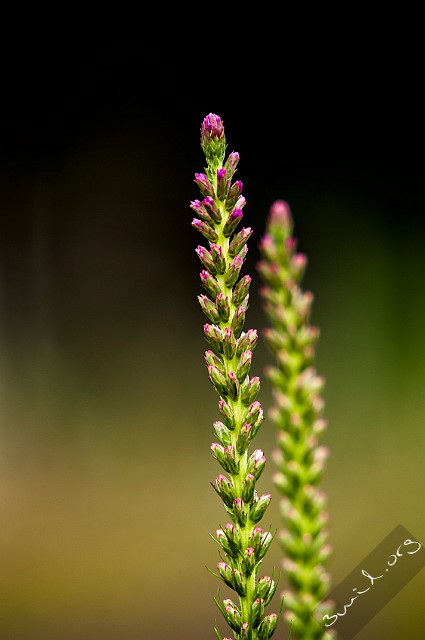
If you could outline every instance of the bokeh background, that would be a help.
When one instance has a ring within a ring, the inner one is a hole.
[[[32,14],[4,16],[1,61],[2,75],[0,181],[0,640],[121,640],[213,638],[216,620],[227,635],[213,600],[220,585],[207,570],[218,562],[218,551],[209,534],[226,521],[224,511],[210,484],[219,470],[209,451],[218,401],[204,369],[203,317],[197,302],[200,264],[194,250],[201,239],[192,228],[189,201],[199,196],[192,177],[205,166],[198,135],[202,119],[211,111],[223,117],[230,152],[236,149],[242,155],[238,172],[246,195],[245,224],[254,228],[245,270],[254,276],[247,327],[265,328],[254,267],[266,216],[273,199],[282,198],[291,203],[299,245],[310,261],[303,285],[314,293],[313,321],[322,331],[315,364],[326,380],[327,444],[331,451],[323,486],[328,495],[330,540],[334,550],[329,566],[335,586],[399,523],[425,543],[424,483],[425,349],[425,222],[423,136],[414,37],[400,51],[391,36],[362,26],[352,38],[345,31],[319,30],[312,15],[309,21],[259,12],[241,26],[237,12],[149,17],[143,11],[117,10],[70,15],[38,10]],[[425,574],[422,570],[358,635],[358,640],[420,638],[425,626]],[[274,446],[273,426],[266,420],[256,442],[269,458]],[[270,356],[261,342],[255,352],[253,372],[260,375]],[[265,574],[281,564],[277,542],[264,562]],[[278,497],[274,491],[267,524],[279,528]],[[264,378],[260,398],[266,411],[270,404],[270,391]],[[260,482],[263,489],[271,489],[266,470]],[[281,625],[275,637],[286,640],[287,630]]]

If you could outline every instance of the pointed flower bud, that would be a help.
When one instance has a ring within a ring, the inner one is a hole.
[[[258,598],[254,600],[252,608],[252,625],[254,629],[259,626],[262,617],[264,613],[265,603],[263,599]]]
[[[218,407],[224,423],[230,430],[234,430],[236,425],[235,420],[233,409],[231,407],[225,400],[221,399],[218,404]]]
[[[229,181],[226,170],[224,167],[217,169],[217,196],[221,201],[226,199],[229,187]]]
[[[240,383],[246,377],[249,372],[251,366],[252,358],[252,352],[249,350],[245,350],[241,355],[239,363],[236,369],[236,376]]]
[[[199,200],[195,200],[190,202],[190,206],[192,210],[196,213],[199,219],[213,226],[214,222],[213,217],[209,214],[207,210]]]
[[[240,397],[241,401],[244,406],[247,406],[251,403],[246,399],[249,398],[249,384],[250,380],[248,375],[241,381],[240,386]]]
[[[211,443],[211,449],[212,453],[224,470],[233,475],[237,475],[239,468],[239,462],[236,457],[236,453],[235,449],[233,445],[229,445],[225,447],[217,443]]]
[[[229,215],[223,229],[223,235],[228,239],[233,233],[242,219],[243,215],[241,208],[235,208]]]
[[[265,512],[271,501],[271,494],[263,494],[253,505],[250,512],[250,518],[251,522],[255,523],[260,521],[264,515]]]
[[[258,560],[262,559],[265,555],[268,550],[273,539],[273,538],[272,534],[268,531],[265,532],[261,534],[261,542],[257,549],[256,550],[256,555]]]
[[[223,274],[226,269],[226,264],[222,249],[219,245],[211,244],[211,256],[215,266],[216,272],[219,274]]]
[[[224,470],[227,471],[227,466],[225,458],[226,458],[225,453],[225,447],[219,443],[213,442],[211,445],[211,450],[212,454],[218,461]]]
[[[262,473],[264,469],[266,463],[266,459],[261,449],[256,449],[251,455],[248,460],[247,465],[247,472],[253,474],[257,482]]]
[[[233,305],[238,306],[242,303],[248,294],[250,286],[252,279],[249,275],[244,275],[241,279],[236,285],[233,291],[232,297],[232,301]]]
[[[254,597],[258,597],[264,600],[266,606],[270,602],[276,590],[277,586],[274,580],[271,579],[271,577],[266,575],[261,578],[258,582],[254,593]]]
[[[257,343],[258,339],[258,332],[253,329],[249,329],[247,333],[242,333],[238,339],[237,346],[236,354],[239,358],[244,350],[248,350],[253,351]]]
[[[252,229],[248,227],[249,228],[244,228],[238,233],[234,236],[229,246],[229,256],[233,257],[240,253],[246,244],[249,238],[252,234]]]
[[[250,424],[255,424],[259,417],[262,417],[263,413],[262,407],[260,403],[261,402],[256,401],[251,404],[247,413],[245,417],[245,421]]]
[[[266,575],[259,579],[255,589],[254,596],[256,597],[260,597],[261,599],[265,599],[268,592],[270,588],[272,582],[273,582],[270,576]]]
[[[239,383],[234,372],[230,371],[227,377],[227,393],[230,397],[232,400],[236,400],[238,396],[239,392]]]
[[[220,287],[217,280],[206,270],[201,270],[200,277],[202,285],[209,295],[214,299],[221,291]]]
[[[245,527],[247,519],[247,515],[243,508],[243,503],[241,498],[235,498],[233,505],[233,513],[235,521],[240,527]]]
[[[256,556],[253,547],[248,547],[245,551],[242,558],[242,565],[243,571],[245,576],[249,577],[254,570],[256,563]]]
[[[250,379],[248,375],[241,384],[240,393],[241,401],[243,406],[247,407],[254,403],[259,392],[260,388],[260,380],[258,376],[255,376]],[[258,417],[254,424],[256,425],[256,429],[253,435],[254,436],[260,425],[259,419]],[[261,418],[264,416],[261,412]]]
[[[244,423],[241,428],[238,435],[236,444],[236,448],[239,454],[239,455],[243,455],[248,448],[252,438],[252,432],[253,428],[251,424]]]
[[[249,402],[246,404],[253,403],[254,403],[259,392],[260,388],[260,378],[257,376],[253,376],[250,381],[249,394]]]
[[[208,374],[211,382],[215,388],[219,395],[227,395],[227,388],[225,375],[220,371],[217,367],[209,365],[208,368]]]
[[[232,475],[237,475],[239,471],[239,462],[236,453],[236,448],[231,444],[226,446],[224,450],[225,454],[225,459],[228,472]]]
[[[236,569],[234,571],[234,588],[236,592],[237,592],[239,596],[243,597],[246,595],[247,591],[247,586],[246,579],[240,570]]]
[[[293,224],[291,211],[289,204],[285,201],[280,199],[275,201],[272,205],[270,211],[270,222],[273,228],[284,228],[287,233],[292,231]]]
[[[229,297],[220,292],[216,299],[216,308],[219,316],[222,322],[227,322],[230,316],[230,306]]]
[[[192,221],[192,226],[200,232],[208,241],[213,242],[217,242],[218,236],[215,230],[207,223],[201,220],[194,218]]]
[[[234,430],[236,425],[233,410],[229,404],[225,400],[221,399],[218,404],[218,410],[219,410],[224,423],[232,432]]]
[[[243,306],[239,306],[236,310],[234,314],[233,318],[231,322],[231,327],[233,331],[236,338],[239,338],[243,328],[245,322],[246,310]]]
[[[255,478],[253,474],[249,473],[245,478],[242,485],[242,499],[245,504],[250,504],[254,494],[255,484]]]
[[[240,633],[241,623],[241,614],[239,610],[234,603],[230,600],[224,600],[225,608],[226,619],[229,625],[236,633]]]
[[[225,279],[225,283],[229,288],[233,288],[239,276],[242,267],[244,262],[242,258],[237,255],[232,261],[227,271]]]
[[[220,421],[215,421],[213,425],[214,431],[220,444],[225,447],[231,444],[231,436],[230,432],[226,426]]]
[[[261,545],[261,537],[263,533],[263,529],[259,527],[255,527],[249,537],[248,544],[253,547],[256,553],[257,553]]]
[[[233,588],[233,571],[231,567],[227,564],[224,562],[220,562],[216,565],[219,571],[220,576],[225,584],[232,588]]]
[[[264,454],[262,450],[260,449],[255,449],[255,450],[251,455],[248,460],[248,469],[254,467],[255,463],[256,463],[264,458]]]
[[[277,613],[272,613],[264,618],[260,624],[258,631],[258,640],[269,640],[273,634],[277,626],[278,618]]]
[[[225,527],[224,532],[228,540],[229,544],[231,548],[237,551],[241,549],[241,537],[240,532],[237,526],[233,524],[229,523]]]
[[[214,348],[221,354],[223,350],[223,339],[221,331],[217,326],[213,324],[212,325],[206,324],[204,326],[204,335],[206,339],[211,345]]]
[[[217,541],[225,553],[231,557],[234,557],[234,552],[233,552],[225,535],[223,530],[219,529],[216,530]]]
[[[204,267],[207,269],[210,274],[214,275],[217,273],[216,268],[212,259],[211,253],[202,246],[198,246],[196,250],[195,250]]]
[[[212,366],[217,367],[220,371],[224,373],[224,365],[223,360],[212,351],[208,349],[205,353],[204,358],[208,368],[208,366]]]
[[[231,152],[228,157],[224,165],[228,176],[230,180],[231,180],[235,172],[236,172],[238,163],[240,158],[239,153],[235,152]]]
[[[212,186],[208,180],[205,174],[201,173],[195,173],[195,181],[203,196],[209,196],[214,197],[214,190]]]
[[[307,265],[307,259],[306,255],[300,253],[296,253],[292,258],[291,264],[292,276],[297,282],[303,278]]]
[[[254,438],[258,431],[264,420],[264,416],[262,408],[257,419],[253,424],[253,438]]]
[[[215,480],[213,487],[224,503],[231,509],[233,508],[235,499],[233,483],[224,475],[220,474]]]
[[[239,209],[242,210],[246,203],[246,200],[244,196],[240,196],[236,204],[235,209]]]
[[[210,322],[216,323],[220,322],[220,316],[215,305],[207,296],[203,295],[198,295],[198,300],[203,312],[206,316]]]
[[[236,180],[230,187],[228,191],[226,199],[225,206],[228,211],[232,210],[241,194],[243,186],[243,184],[240,180]]]
[[[219,224],[221,223],[222,217],[220,212],[213,197],[207,195],[202,202],[202,204],[214,222],[214,223]]]
[[[226,327],[224,331],[223,346],[223,351],[225,356],[228,360],[232,360],[235,354],[236,348],[236,340],[233,331],[230,327]]]
[[[243,185],[242,181],[238,180],[236,180],[231,186],[229,189],[228,195],[228,199],[236,198],[236,201],[242,193]]]

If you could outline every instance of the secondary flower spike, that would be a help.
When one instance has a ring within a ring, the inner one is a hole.
[[[293,221],[289,206],[279,199],[271,207],[260,246],[261,259],[257,267],[264,284],[260,291],[269,325],[264,332],[266,342],[275,359],[275,364],[265,369],[272,386],[273,400],[270,416],[275,423],[278,448],[275,452],[277,471],[274,476],[275,485],[281,495],[280,511],[283,525],[280,541],[284,554],[283,566],[285,581],[289,588],[283,591],[285,599],[285,618],[292,623],[293,640],[319,640],[334,637],[332,633],[325,633],[322,616],[331,611],[331,603],[322,603],[329,587],[330,579],[324,568],[331,551],[328,544],[326,501],[324,493],[318,487],[323,474],[328,450],[319,444],[327,425],[323,417],[324,403],[321,393],[325,382],[314,369],[315,347],[319,334],[318,329],[309,323],[313,295],[301,289],[300,284],[307,262],[305,255],[297,252],[297,242],[293,235]]]
[[[207,164],[203,173],[195,173],[195,182],[201,193],[201,199],[193,200],[189,205],[197,217],[192,220],[192,227],[199,232],[208,243],[207,247],[198,245],[196,252],[202,264],[200,276],[204,292],[198,296],[200,306],[208,321],[204,326],[204,335],[209,345],[204,357],[209,379],[218,395],[219,419],[212,424],[217,441],[211,444],[211,453],[219,464],[219,473],[212,486],[222,501],[225,512],[231,521],[217,531],[216,541],[220,549],[220,558],[215,575],[234,591],[239,600],[237,604],[228,598],[216,603],[235,640],[268,640],[274,632],[281,612],[268,614],[265,609],[276,589],[275,583],[267,575],[258,580],[258,570],[273,537],[270,532],[262,532],[258,525],[270,503],[271,495],[267,493],[259,496],[255,487],[266,463],[265,457],[260,449],[250,452],[252,441],[263,421],[263,411],[257,398],[260,388],[259,376],[250,376],[254,348],[257,341],[257,332],[252,329],[244,331],[251,277],[242,273],[252,229],[248,227],[237,230],[243,218],[242,210],[245,204],[240,180],[233,180],[239,161],[239,153],[233,152],[225,159],[227,145],[223,122],[218,115],[211,113],[205,117],[201,127],[201,145]],[[223,640],[217,627],[215,631],[218,640]]]

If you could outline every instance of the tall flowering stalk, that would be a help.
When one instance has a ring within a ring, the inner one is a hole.
[[[327,543],[328,534],[325,528],[327,520],[325,494],[319,488],[328,454],[327,448],[319,445],[327,425],[323,417],[324,401],[321,394],[324,386],[324,379],[316,374],[315,366],[315,346],[319,336],[319,330],[309,323],[313,298],[311,292],[302,290],[300,285],[307,263],[306,255],[297,252],[297,241],[294,237],[292,215],[286,202],[279,200],[272,205],[266,224],[266,230],[260,242],[261,258],[257,267],[263,282],[260,292],[269,325],[264,332],[266,342],[275,359],[275,364],[266,368],[265,373],[272,385],[273,405],[269,413],[276,427],[278,448],[273,454],[278,471],[274,474],[274,483],[281,496],[280,507],[283,529],[279,536],[284,554],[283,567],[288,590],[283,592],[285,599],[285,618],[292,621],[292,630],[297,640],[319,640],[331,636],[324,633],[322,617],[329,609],[330,603],[320,605],[331,583],[324,566],[332,550]]]
[[[218,577],[238,595],[238,604],[229,598],[216,603],[237,640],[269,640],[277,625],[279,613],[264,614],[278,586],[270,576],[257,577],[259,568],[272,540],[272,534],[258,526],[271,500],[269,492],[259,496],[256,490],[256,484],[264,469],[266,461],[263,451],[259,448],[249,453],[250,446],[263,421],[263,412],[260,402],[256,400],[260,387],[259,376],[249,377],[253,351],[259,337],[254,329],[244,330],[245,318],[248,307],[251,276],[239,277],[248,251],[247,242],[253,231],[248,227],[235,232],[242,219],[245,199],[242,195],[242,181],[232,181],[239,161],[239,154],[232,151],[225,162],[226,142],[223,123],[220,117],[210,113],[203,121],[201,128],[201,146],[207,162],[205,173],[195,173],[195,181],[203,197],[189,204],[196,215],[191,225],[200,232],[208,242],[208,248],[198,245],[196,252],[203,266],[200,276],[202,285],[206,293],[198,296],[200,305],[209,322],[204,325],[204,335],[211,348],[205,352],[205,362],[210,380],[219,396],[218,407],[220,418],[213,425],[216,441],[211,444],[211,452],[223,470],[212,485],[219,496],[231,521],[216,531],[216,541],[220,548],[221,561],[217,565]],[[216,635],[221,640],[220,631],[216,628]]]

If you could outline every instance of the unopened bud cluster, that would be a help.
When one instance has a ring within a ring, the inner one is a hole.
[[[191,225],[207,240],[207,246],[198,246],[196,252],[202,264],[200,278],[205,293],[198,296],[200,306],[208,321],[204,326],[204,335],[210,347],[205,353],[205,362],[209,378],[219,397],[218,406],[220,417],[213,425],[216,440],[211,445],[212,454],[221,467],[221,472],[212,484],[220,498],[231,521],[216,532],[216,539],[221,551],[216,575],[238,595],[238,604],[229,599],[216,603],[237,640],[268,640],[276,629],[278,614],[266,614],[265,610],[278,586],[268,575],[257,580],[258,570],[272,540],[272,535],[258,526],[271,500],[270,493],[257,495],[256,484],[264,469],[266,461],[262,449],[249,450],[263,420],[263,410],[257,398],[260,388],[260,377],[250,375],[253,353],[258,337],[256,329],[244,330],[251,280],[249,275],[240,276],[248,250],[247,242],[253,231],[248,226],[236,231],[242,219],[245,200],[242,194],[242,181],[233,179],[239,162],[239,154],[233,151],[225,160],[226,144],[223,123],[219,116],[210,113],[203,121],[201,129],[201,144],[207,163],[204,173],[195,173],[195,180],[202,197],[189,203],[195,215]],[[220,632],[216,629],[216,636],[221,639]]]
[[[280,509],[283,526],[280,538],[285,558],[283,562],[285,581],[291,587],[283,593],[285,600],[285,617],[292,622],[292,631],[296,640],[320,640],[326,637],[322,621],[323,614],[330,609],[321,604],[330,584],[329,576],[324,569],[330,550],[326,528],[327,519],[325,494],[317,488],[323,474],[328,451],[320,442],[327,425],[323,418],[324,402],[322,396],[324,381],[314,369],[315,348],[319,333],[316,327],[310,326],[310,316],[313,297],[310,292],[304,292],[300,286],[307,262],[305,255],[297,252],[297,242],[293,235],[293,220],[287,203],[279,200],[272,205],[267,222],[266,231],[260,243],[261,259],[257,267],[264,284],[260,291],[269,325],[264,333],[266,343],[275,357],[275,365],[268,367],[265,372],[272,385],[273,405],[270,414],[277,428],[278,449],[274,453],[278,471],[274,476],[274,482],[281,495]]]

